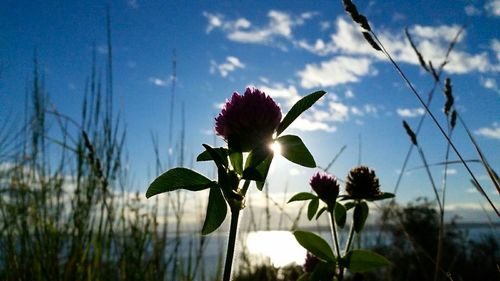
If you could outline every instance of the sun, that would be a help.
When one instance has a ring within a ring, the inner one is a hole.
[[[277,141],[275,141],[269,145],[271,150],[275,153],[273,154],[279,154],[277,155],[281,154],[282,149],[281,144]]]

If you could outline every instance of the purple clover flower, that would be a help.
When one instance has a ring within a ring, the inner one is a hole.
[[[336,199],[339,193],[340,187],[335,177],[327,173],[318,172],[314,174],[310,180],[310,184],[312,188],[316,193],[320,199],[326,203],[330,207],[334,207]]]
[[[359,200],[364,199],[370,200],[375,198],[381,194],[379,187],[380,187],[379,180],[375,173],[375,171],[365,166],[359,166],[350,170],[346,181],[345,188],[348,195],[353,199]]]
[[[273,135],[279,124],[282,116],[280,108],[269,95],[268,96],[263,92],[255,88],[247,88],[243,96],[236,92],[232,95],[231,99],[227,101],[215,121],[216,121],[215,128],[216,134],[224,138],[228,143],[229,148],[239,151],[248,152],[261,145],[271,143]]]

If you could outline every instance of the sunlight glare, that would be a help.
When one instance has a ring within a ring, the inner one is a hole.
[[[282,267],[292,263],[303,265],[306,255],[306,250],[298,244],[293,235],[293,234],[287,231],[258,231],[256,232],[251,232],[247,235],[246,242],[246,246],[250,254],[259,257],[268,258],[273,265],[277,267]]]
[[[271,150],[275,153],[273,154],[280,155],[281,153],[281,145],[278,141],[274,141],[270,146]]]

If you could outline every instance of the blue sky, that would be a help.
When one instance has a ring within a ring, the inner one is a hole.
[[[366,44],[356,27],[346,15],[340,1],[130,1],[111,1],[115,103],[127,127],[127,147],[134,185],[130,189],[145,191],[147,183],[154,177],[154,154],[150,133],[158,134],[163,155],[168,153],[168,127],[172,74],[172,56],[175,48],[177,69],[174,133],[179,134],[181,105],[186,105],[186,154],[190,160],[202,150],[201,143],[214,143],[213,126],[221,105],[234,91],[243,92],[246,86],[256,86],[274,98],[286,113],[295,100],[308,93],[322,89],[328,92],[327,96],[292,127],[288,132],[300,135],[321,166],[326,166],[343,145],[348,147],[330,171],[343,179],[350,168],[358,163],[361,139],[361,162],[376,169],[384,191],[392,191],[409,144],[401,123],[403,119],[415,127],[422,110],[389,63]],[[418,66],[418,61],[404,35],[404,27],[408,28],[425,59],[439,66],[449,43],[463,24],[467,25],[445,68],[445,76],[452,79],[457,109],[475,135],[492,166],[499,168],[500,120],[500,1],[356,1],[360,12],[366,15],[376,33],[424,97],[432,85],[432,78]],[[32,71],[33,51],[36,47],[51,100],[60,112],[78,119],[85,82],[90,70],[92,46],[96,45],[100,70],[105,70],[106,47],[105,10],[107,3],[103,1],[18,1],[6,0],[0,10],[0,121],[16,120],[24,106],[24,93]],[[289,192],[306,190],[309,176],[316,172],[276,159],[270,178],[271,193],[281,193],[287,184]],[[472,187],[463,167],[454,164],[449,171],[448,204],[478,209],[485,201]],[[424,170],[414,170],[403,178],[398,198],[402,203],[420,196],[433,196]],[[445,143],[433,124],[426,122],[419,139],[431,163],[443,161]],[[463,129],[458,128],[453,138],[466,159],[478,159]],[[498,197],[480,165],[472,164],[473,170],[498,205]],[[432,109],[444,123],[441,111],[445,99],[438,90]],[[432,169],[436,180],[439,184],[443,173],[442,166]],[[212,171],[208,164],[195,164],[194,168],[205,173]],[[408,167],[421,166],[420,159],[414,154]]]

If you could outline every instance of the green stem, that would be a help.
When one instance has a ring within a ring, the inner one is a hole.
[[[340,249],[337,232],[336,227],[335,218],[333,213],[333,209],[332,211],[329,211],[330,219],[330,226],[333,240],[334,240],[335,247],[336,251],[337,259],[340,259],[341,255]]]
[[[345,250],[345,253],[343,254],[347,254],[351,246],[354,235],[354,220],[351,225],[348,238]]]
[[[334,241],[337,259],[340,263],[341,255],[338,236],[336,228],[335,218],[333,212],[333,210],[329,210],[330,222],[330,226],[332,234],[332,237]],[[339,273],[338,280],[341,281],[343,280],[343,267],[339,265]]]
[[[224,271],[223,277],[223,281],[231,281],[232,266],[234,255],[236,240],[237,233],[239,220],[239,216],[242,206],[241,204],[236,204],[231,207],[231,217],[229,234],[227,250]],[[240,193],[244,198],[249,187],[251,181],[246,179]]]
[[[223,281],[230,281],[231,279],[231,273],[235,247],[237,232],[240,209],[231,209],[231,215],[230,230],[229,234],[227,252],[226,257],[223,277]]]

